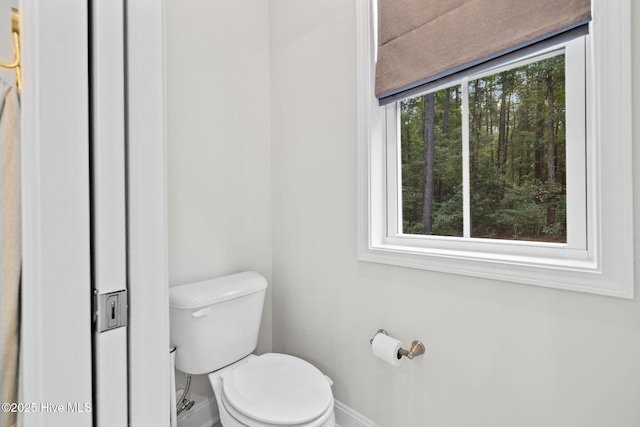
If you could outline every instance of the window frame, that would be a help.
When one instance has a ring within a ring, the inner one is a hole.
[[[388,199],[394,195],[387,193],[388,174],[393,173],[394,165],[389,165],[387,157],[390,142],[385,114],[390,107],[380,107],[374,94],[375,46],[373,35],[375,20],[374,3],[369,0],[358,0],[358,111],[359,169],[358,260],[565,289],[628,298],[634,297],[633,242],[633,227],[631,141],[631,0],[594,0],[592,4],[593,19],[586,42],[586,115],[589,119],[586,126],[586,225],[586,247],[571,248],[567,245],[485,239],[481,242],[458,242],[444,236],[389,236]]]
[[[545,49],[499,66],[466,76],[426,92],[428,93],[459,86],[463,95],[462,112],[462,164],[464,231],[464,237],[404,234],[401,230],[403,218],[402,213],[402,197],[400,139],[400,100],[383,106],[385,110],[387,186],[386,191],[387,210],[386,215],[387,232],[385,242],[403,246],[447,248],[454,246],[472,252],[477,251],[484,255],[517,253],[543,259],[559,257],[584,258],[587,247],[587,202],[592,199],[586,195],[590,190],[586,185],[586,110],[585,88],[586,82],[586,36]],[[478,238],[471,236],[470,223],[471,219],[469,163],[470,159],[469,136],[468,85],[470,81],[482,78],[558,55],[565,55],[566,129],[567,133],[566,142],[567,158],[572,160],[566,164],[567,195],[567,243],[551,243],[520,240]],[[418,94],[411,97],[424,95]]]

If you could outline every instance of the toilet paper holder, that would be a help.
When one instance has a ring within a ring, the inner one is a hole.
[[[409,358],[407,359],[412,359],[416,356],[421,355],[425,353],[425,347],[423,343],[415,339],[408,350],[401,348],[398,351],[398,359],[402,356]],[[389,334],[383,329],[379,329],[374,336],[374,338],[370,339],[370,343],[372,346],[375,336],[381,333],[385,335]]]

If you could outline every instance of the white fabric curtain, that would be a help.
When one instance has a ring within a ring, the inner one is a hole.
[[[17,89],[3,84],[0,90],[0,252],[0,382],[1,402],[18,402],[19,335],[20,325],[20,281],[21,277],[20,186],[20,109]],[[16,413],[2,411],[0,415],[0,427],[14,427],[17,422]]]

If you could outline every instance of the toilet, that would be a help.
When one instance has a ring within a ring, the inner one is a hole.
[[[310,363],[293,356],[275,353],[269,353],[259,356],[251,354],[256,348],[267,282],[265,278],[256,272],[250,271],[197,282],[170,288],[170,345],[176,348],[175,366],[178,370],[191,375],[207,374],[213,389],[223,427],[272,427],[277,426],[300,427],[335,427],[334,401],[331,389],[332,381]]]

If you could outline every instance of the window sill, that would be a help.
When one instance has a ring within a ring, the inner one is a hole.
[[[364,261],[475,277],[517,283],[627,298],[632,298],[633,294],[626,285],[633,278],[623,277],[619,271],[616,278],[604,273],[596,260],[585,255],[582,259],[576,258],[567,260],[488,253],[454,250],[411,247],[381,243],[360,249],[358,260]]]

